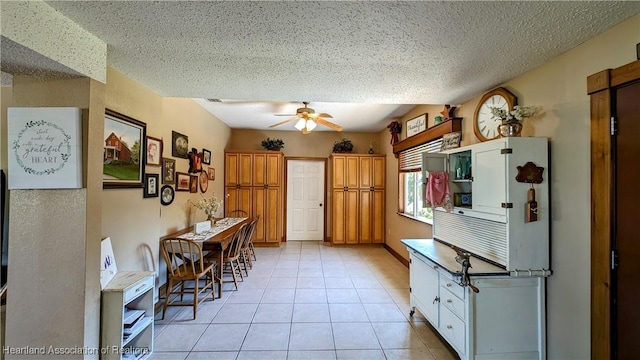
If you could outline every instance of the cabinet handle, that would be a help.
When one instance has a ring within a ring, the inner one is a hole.
[[[446,328],[448,329],[452,329],[453,328],[452,325],[447,325]]]
[[[450,287],[453,285],[451,283],[447,283],[446,286],[446,287]]]
[[[452,300],[451,299],[447,299],[446,302],[448,303],[452,303]]]
[[[440,302],[440,297],[436,296],[433,301],[432,303],[435,304],[436,302]]]
[[[464,214],[464,211],[460,210],[457,212],[460,214]]]
[[[436,270],[440,268],[436,265],[434,265],[433,268],[434,269]]]
[[[136,289],[135,288],[135,292],[139,292],[140,291],[146,287],[146,284],[144,284],[142,285]]]

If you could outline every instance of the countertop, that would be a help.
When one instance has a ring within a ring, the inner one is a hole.
[[[400,241],[410,249],[423,256],[449,272],[453,275],[460,275],[463,266],[455,260],[456,252],[449,246],[433,239],[403,239]],[[508,276],[510,272],[505,269],[497,266],[472,255],[470,259],[471,268],[469,270],[469,276]]]

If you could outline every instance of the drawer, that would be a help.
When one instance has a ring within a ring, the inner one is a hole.
[[[450,310],[461,319],[465,321],[465,303],[446,288],[440,290],[441,303]]]
[[[458,281],[454,280],[452,276],[448,273],[440,272],[440,285],[444,288],[452,293],[460,299],[463,300],[465,299],[465,290],[462,286],[458,285]]]
[[[154,283],[154,276],[149,276],[132,285],[132,286],[125,290],[123,302],[127,303],[149,290],[153,287]]]
[[[466,333],[466,323],[461,320],[449,310],[445,307],[441,307],[440,322],[440,332],[460,354],[466,354],[466,348],[465,335]]]

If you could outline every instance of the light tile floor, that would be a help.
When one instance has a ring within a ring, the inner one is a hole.
[[[189,360],[200,359],[315,359],[397,359],[450,360],[458,358],[417,311],[413,317],[409,317],[409,270],[382,247],[332,247],[324,243],[290,241],[277,248],[256,248],[258,260],[235,292],[232,284],[225,283],[222,299],[204,302],[199,306],[196,319],[192,321],[192,309],[188,307],[169,307],[164,320],[160,320],[161,314],[157,314],[155,326],[155,349],[151,359]]]

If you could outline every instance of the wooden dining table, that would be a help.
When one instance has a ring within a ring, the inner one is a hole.
[[[251,219],[244,217],[237,218],[235,217],[226,218],[218,219],[214,225],[209,230],[198,233],[194,233],[194,226],[189,227],[161,237],[160,241],[173,238],[188,239],[201,243],[203,251],[211,251],[217,253],[218,261],[217,271],[220,281],[218,284],[218,299],[222,294],[223,261],[224,253],[231,241],[232,235],[244,224],[248,224]]]

